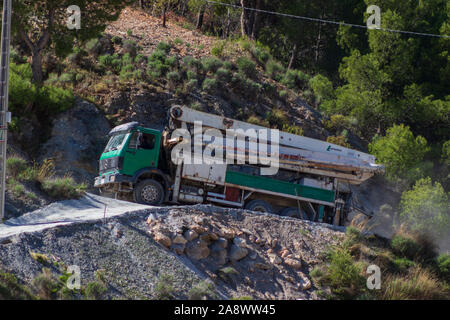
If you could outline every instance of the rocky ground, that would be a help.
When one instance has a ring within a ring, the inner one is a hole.
[[[0,241],[0,269],[15,274],[19,281],[29,285],[42,271],[42,267],[48,267],[57,276],[63,274],[65,266],[78,265],[81,270],[81,286],[96,280],[100,272],[107,289],[104,299],[152,299],[158,297],[157,285],[163,275],[173,276],[173,298],[189,298],[191,289],[206,280],[214,286],[215,298],[250,297],[254,299],[318,299],[317,290],[312,283],[308,273],[321,261],[328,247],[338,243],[343,237],[342,230],[329,226],[276,216],[255,213],[241,210],[221,208],[208,205],[155,208],[137,211],[111,218],[60,226],[45,230],[19,234],[4,238]],[[46,258],[37,262],[33,253],[40,253]]]

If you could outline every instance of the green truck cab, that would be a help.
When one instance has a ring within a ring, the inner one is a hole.
[[[168,192],[170,186],[168,170],[166,162],[162,156],[164,152],[162,145],[162,135],[161,131],[151,129],[142,127],[136,122],[132,122],[114,128],[109,134],[110,139],[100,158],[99,165],[99,176],[95,179],[94,186],[100,188],[100,190],[117,194],[132,194],[134,201],[141,203],[151,203],[157,205],[167,200]]]

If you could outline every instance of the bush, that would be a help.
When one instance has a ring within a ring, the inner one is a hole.
[[[209,57],[202,59],[202,62],[203,68],[206,72],[215,73],[216,73],[218,69],[222,67],[223,64],[222,61],[214,57]]]
[[[392,264],[395,272],[404,273],[408,272],[408,269],[414,266],[415,265],[414,262],[408,259],[404,258],[397,258],[393,260]]]
[[[361,274],[361,268],[354,263],[353,259],[347,249],[339,248],[332,252],[330,256],[330,262],[327,277],[334,293],[343,298],[351,298],[357,295],[365,285],[365,279]]]
[[[327,137],[326,141],[330,143],[342,146],[346,148],[351,148],[351,145],[347,142],[347,138],[343,135],[338,135],[340,136],[331,136]]]
[[[235,68],[234,67],[233,63],[229,61],[225,61],[223,64],[223,68],[224,68],[231,71]]]
[[[246,57],[240,57],[237,59],[237,63],[238,69],[239,71],[247,76],[247,77],[252,78],[256,76],[256,64],[248,58]]]
[[[260,46],[255,46],[251,51],[251,53],[255,60],[262,66],[264,66],[271,57],[271,56],[268,49],[259,47]]]
[[[128,29],[127,31],[127,35],[130,36],[132,36],[133,32],[131,29]]]
[[[331,100],[335,98],[335,95],[332,83],[329,79],[319,74],[309,80],[309,85],[313,91],[314,94],[316,98],[317,103],[319,104],[326,100]]]
[[[96,55],[100,53],[101,49],[101,44],[99,40],[95,38],[90,40],[86,43],[86,48],[89,54]]]
[[[118,36],[113,36],[112,38],[112,42],[115,44],[121,44],[122,42],[122,38]]]
[[[195,90],[198,86],[198,80],[194,79],[191,79],[190,81],[189,79],[185,85],[185,87],[186,91],[191,92],[189,91]]]
[[[167,79],[169,84],[172,88],[176,86],[176,83],[180,81],[181,79],[180,75],[177,71],[173,71],[168,73],[167,74]]]
[[[50,300],[59,289],[59,284],[53,277],[50,270],[47,268],[43,268],[43,272],[34,279],[33,280],[33,284],[36,288],[38,292],[38,296],[42,299]]]
[[[174,289],[173,286],[173,276],[165,274],[162,274],[159,278],[157,283],[155,287],[155,291],[156,299],[161,300],[169,300],[173,298]]]
[[[443,278],[448,282],[450,282],[450,254],[442,254],[436,259],[437,263],[438,271],[439,275]]]
[[[408,258],[406,259],[414,260],[417,256],[419,252],[420,248],[417,242],[410,238],[400,235],[396,235],[392,238],[391,245],[391,246],[393,253],[401,257]]]
[[[387,130],[386,136],[383,137],[375,136],[373,140],[369,145],[369,151],[376,156],[379,161],[386,165],[386,177],[392,181],[397,181],[401,179],[406,179],[410,181],[414,181],[414,177],[412,175],[413,169],[418,167],[423,161],[425,155],[429,150],[426,139],[421,136],[414,137],[408,126],[405,127],[402,123],[402,125],[395,125]]]
[[[76,184],[72,177],[64,177],[62,178],[53,178],[47,179],[42,182],[42,189],[49,195],[53,198],[58,200],[71,199],[78,199],[83,195],[86,188],[85,184]]]
[[[266,64],[265,66],[266,74],[271,78],[277,81],[280,81],[283,73],[284,73],[285,69],[280,63],[272,59],[270,59]]]
[[[183,40],[179,38],[177,38],[174,40],[174,44],[176,45],[180,45],[183,44]]]
[[[202,88],[203,90],[207,92],[212,94],[216,91],[218,87],[217,80],[213,78],[207,78],[203,81]]]
[[[247,122],[253,124],[265,127],[270,127],[270,123],[266,120],[264,120],[257,116],[253,115],[247,119]]]
[[[232,74],[230,70],[223,68],[219,68],[216,73],[216,76],[217,80],[223,83],[227,83],[231,81],[232,77]]]
[[[74,100],[74,96],[72,91],[67,89],[60,88],[52,86],[43,86],[38,93],[37,102],[40,108],[47,113],[58,113],[66,110],[73,106]]]
[[[224,51],[225,47],[225,42],[223,41],[217,41],[214,46],[211,50],[211,54],[219,58],[223,56]]]
[[[382,287],[381,298],[385,300],[421,300],[448,299],[448,297],[445,293],[441,285],[430,272],[419,267],[410,268],[407,276],[387,276],[384,281],[384,285]]]
[[[303,136],[304,132],[303,128],[299,127],[294,125],[284,124],[282,128],[282,131],[285,132],[297,135]]]
[[[0,271],[0,300],[35,300],[37,297],[34,296],[29,289],[19,284],[16,277],[12,274],[6,273]]]
[[[157,49],[158,50],[165,52],[167,54],[169,53],[172,47],[172,45],[166,42],[163,41],[159,43],[158,42]]]
[[[8,174],[15,178],[17,178],[20,174],[26,170],[27,166],[27,162],[21,158],[17,157],[11,157],[7,159],[6,164],[6,169]]]
[[[189,70],[189,71],[186,72],[186,76],[188,80],[197,80],[197,74],[194,72]]]
[[[288,92],[285,90],[281,90],[279,93],[279,97],[282,99],[286,99],[288,96]]]
[[[440,236],[445,236],[450,231],[450,216],[448,213],[448,195],[440,184],[437,181],[434,186],[430,178],[418,180],[412,190],[403,192],[400,205],[400,219],[408,225],[412,230],[431,235]]]
[[[92,300],[98,300],[102,298],[104,293],[105,293],[107,288],[102,283],[96,282],[89,282],[85,290],[85,294],[87,299]]]
[[[202,281],[189,290],[188,294],[189,300],[200,300],[213,299],[217,298],[217,294],[215,293],[215,289],[214,284],[208,281]]]
[[[282,128],[284,124],[288,122],[288,119],[285,113],[285,112],[280,109],[273,109],[273,110],[267,113],[266,115],[266,119],[270,124],[271,126],[275,126],[280,129]]]

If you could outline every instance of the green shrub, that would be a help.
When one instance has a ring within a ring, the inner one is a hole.
[[[347,138],[343,135],[338,135],[340,136],[331,136],[327,137],[326,141],[330,143],[342,146],[347,148],[351,148],[351,145],[347,142]]]
[[[115,44],[121,44],[122,42],[122,38],[118,36],[113,36],[112,38],[112,42]]]
[[[134,59],[132,55],[129,54],[131,53],[125,53],[122,57],[122,65],[129,65],[133,64],[135,59]]]
[[[303,136],[304,132],[303,128],[299,127],[294,125],[284,124],[282,128],[282,131],[293,134]]]
[[[275,126],[279,128],[280,129],[282,128],[284,124],[288,122],[288,119],[284,111],[282,111],[282,110],[277,108],[272,110],[266,114],[266,119],[270,124],[271,126]]]
[[[62,83],[66,83],[73,82],[73,81],[75,77],[75,75],[71,73],[62,73],[59,78],[59,81]]]
[[[186,72],[186,76],[188,80],[197,80],[197,74],[194,72],[189,70],[189,71]]]
[[[351,298],[357,295],[365,285],[365,279],[361,274],[361,269],[354,261],[348,250],[340,248],[332,252],[330,256],[330,261],[327,278],[329,279],[333,292],[344,298]]]
[[[169,53],[172,47],[172,45],[166,42],[165,42],[161,41],[163,42],[158,43],[157,48],[157,50],[159,50],[166,53],[167,54]]]
[[[181,79],[180,75],[177,71],[174,71],[167,73],[167,79],[171,87],[175,87],[176,83],[180,81]]]
[[[207,78],[203,81],[202,88],[203,90],[207,92],[212,94],[216,91],[218,87],[217,80],[213,78]]]
[[[445,236],[450,229],[450,216],[448,213],[448,195],[443,188],[437,181],[433,184],[430,178],[418,180],[412,190],[403,192],[400,205],[400,219],[409,225],[412,230],[427,234],[433,234],[436,236]]]
[[[36,288],[38,292],[38,296],[42,299],[50,300],[56,293],[60,288],[60,284],[53,277],[51,271],[47,268],[43,268],[43,272],[35,278],[33,280],[33,284]]]
[[[216,73],[218,69],[222,67],[223,64],[222,61],[214,57],[209,57],[202,59],[202,61],[203,69],[207,72]]]
[[[133,31],[130,29],[127,30],[127,35],[130,36],[134,35],[133,34]]]
[[[217,298],[217,294],[215,292],[215,288],[214,284],[209,281],[202,281],[190,289],[188,293],[189,300],[198,300],[215,299]]]
[[[289,88],[292,89],[301,89],[305,88],[308,83],[309,77],[305,74],[302,72],[298,70],[291,69],[286,72],[281,82]]]
[[[176,56],[171,56],[166,58],[166,63],[173,68],[177,66],[178,60]]]
[[[103,284],[99,282],[89,282],[85,290],[85,295],[87,299],[92,300],[97,300],[102,299],[103,295],[106,291],[107,289],[104,284]]]
[[[64,177],[62,178],[53,178],[47,179],[42,182],[42,189],[49,195],[53,198],[58,200],[79,198],[83,195],[86,188],[85,184],[76,184],[72,177]]]
[[[21,56],[14,48],[11,48],[10,53],[10,58],[11,62],[13,62],[17,64],[21,64],[26,63],[26,61],[25,57]]]
[[[271,78],[277,81],[280,81],[285,70],[285,68],[278,62],[272,59],[270,59],[266,64],[265,66],[266,74]]]
[[[404,273],[406,273],[407,272],[409,268],[413,267],[415,265],[414,262],[408,259],[404,258],[397,258],[392,261],[392,267],[395,272]]]
[[[19,284],[16,277],[12,274],[6,273],[0,271],[0,300],[35,300],[37,297],[33,295],[29,289]]]
[[[229,61],[225,61],[223,64],[223,68],[224,68],[231,71],[235,68],[234,67],[233,63]]]
[[[238,70],[245,75],[250,78],[255,77],[256,73],[256,65],[253,61],[246,57],[239,57],[236,62],[238,67]]]
[[[169,300],[173,298],[174,291],[173,282],[173,276],[165,274],[161,274],[159,278],[157,283],[155,287],[155,291],[156,299],[161,300]]]
[[[142,54],[138,54],[135,59],[136,63],[138,63],[145,62],[146,60],[146,59],[145,55]]]
[[[413,170],[423,163],[423,159],[430,149],[427,144],[426,139],[421,136],[414,137],[414,136],[409,127],[402,124],[400,125],[395,125],[387,130],[386,137],[375,136],[369,146],[369,151],[376,156],[380,163],[386,164],[386,177],[390,180],[395,182],[402,179],[406,179],[413,182],[415,177],[414,178]],[[422,187],[423,183],[418,186]]]
[[[217,41],[214,46],[211,50],[211,54],[216,57],[221,58],[223,55],[225,47],[225,42],[223,41]]]
[[[266,120],[264,120],[259,117],[255,115],[251,115],[247,120],[248,123],[252,123],[253,124],[265,127],[270,127],[270,125],[268,121]]]
[[[446,279],[447,282],[450,282],[450,254],[441,254],[436,260],[439,274],[442,278]]]
[[[21,173],[25,171],[27,167],[27,163],[24,159],[17,157],[9,157],[6,162],[6,166],[7,174],[11,175],[12,177],[17,178]]]
[[[232,77],[232,74],[230,70],[223,68],[219,68],[216,73],[216,76],[217,80],[223,83],[227,83],[231,81]]]
[[[314,94],[316,98],[316,100],[319,104],[326,100],[331,100],[335,98],[335,95],[332,82],[327,78],[319,74],[309,80],[309,85],[313,91]]]
[[[183,44],[183,40],[177,37],[174,41],[175,46],[176,45],[180,45]]]
[[[195,90],[198,86],[198,80],[196,79],[190,79],[192,80],[188,80],[185,85],[186,91],[191,92],[189,91]]]
[[[74,100],[74,96],[72,91],[65,89],[52,86],[43,86],[38,93],[38,99],[37,97],[38,104],[42,109],[49,113],[58,113],[66,110],[73,106]]]
[[[270,53],[269,53],[268,49],[259,47],[260,46],[255,46],[251,51],[251,53],[255,60],[262,66],[264,66],[268,61],[271,57]]]
[[[395,235],[392,239],[391,243],[391,247],[394,254],[398,255],[398,256],[407,258],[411,260],[414,260],[419,252],[420,248],[417,242],[410,238],[405,237],[401,235]]]
[[[288,96],[288,92],[285,90],[281,90],[279,93],[279,95],[281,99],[286,99]]]
[[[86,48],[89,54],[96,55],[100,53],[101,49],[101,44],[99,40],[95,38],[90,40],[86,43]]]

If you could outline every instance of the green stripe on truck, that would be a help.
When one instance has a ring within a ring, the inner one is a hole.
[[[335,198],[335,192],[329,190],[306,186],[273,179],[260,176],[256,176],[233,171],[227,171],[225,182],[231,184],[243,186],[251,188],[292,195],[312,199],[328,202],[334,202]]]

